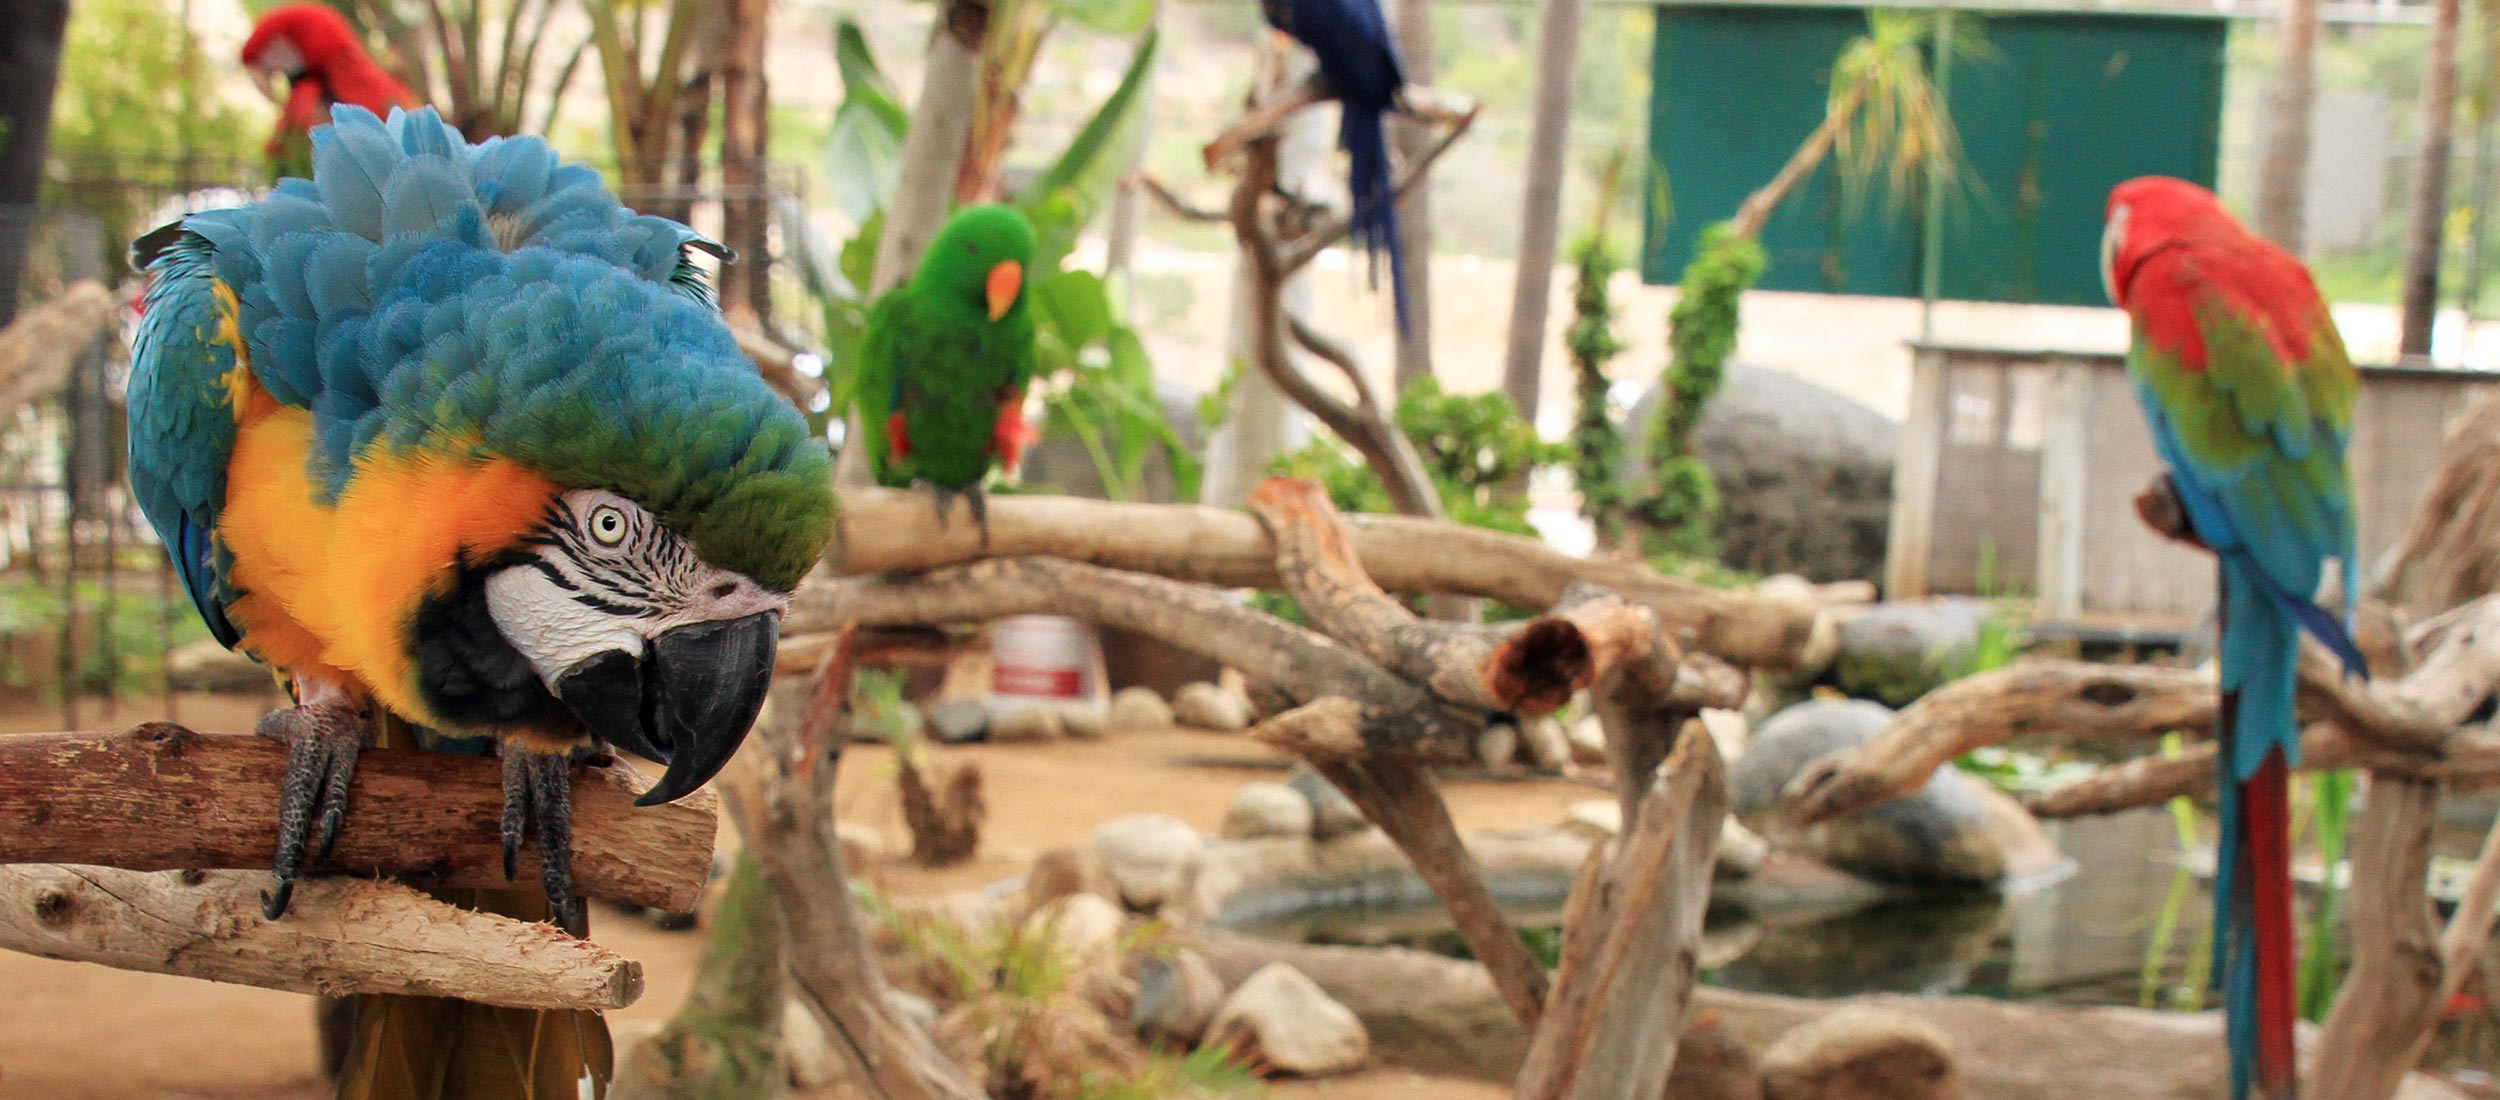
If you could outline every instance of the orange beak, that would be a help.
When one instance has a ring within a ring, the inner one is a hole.
[[[1023,284],[1023,270],[1019,261],[1007,260],[995,265],[988,274],[986,281],[986,295],[991,321],[999,320],[1015,304]]]

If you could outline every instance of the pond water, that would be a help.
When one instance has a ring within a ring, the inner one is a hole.
[[[2181,863],[2176,828],[2165,810],[2145,810],[2043,825],[2074,862],[2071,874],[2004,893],[1901,894],[1848,910],[1756,912],[1715,900],[1704,932],[1702,980],[1723,987],[1796,996],[1831,997],[1874,992],[1965,995],[2049,1003],[2201,1008],[2200,982],[2210,930],[2210,894]],[[1245,933],[1301,942],[1410,946],[1463,957],[1467,950],[1421,883],[1405,872],[1312,892],[1298,905],[1231,906],[1215,919]],[[1551,964],[1567,880],[1491,883],[1534,949]],[[2500,1018],[2487,1006],[2468,1006],[2449,1022],[2429,1064],[2500,1068]]]

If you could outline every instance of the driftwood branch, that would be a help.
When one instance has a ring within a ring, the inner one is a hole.
[[[1725,775],[1715,744],[1701,724],[1628,676],[1620,676],[1605,689],[1615,699],[1599,711],[1613,741],[1675,745],[1645,784],[1634,785],[1635,770],[1656,759],[1656,751],[1628,755],[1619,764],[1624,797],[1638,808],[1610,857],[1594,851],[1571,895],[1560,969],[1545,1018],[1536,1029],[1515,1093],[1522,1100],[1658,1095],[1664,1089],[1698,971],[1698,945],[1713,875],[1714,846],[1730,804]]]
[[[1328,100],[1330,96],[1325,79],[1314,72],[1277,93],[1253,104],[1245,114],[1202,148],[1202,161],[1211,170],[1240,152],[1250,141],[1274,135],[1286,119],[1302,110]]]
[[[1214,590],[1147,575],[1048,558],[1010,558],[939,570],[917,576],[857,578],[809,585],[796,597],[791,618],[814,623],[851,622],[869,626],[981,621],[1017,614],[1058,613],[1128,629],[1222,662],[1255,681],[1271,685],[1298,704],[1332,696],[1357,701],[1364,710],[1363,730],[1376,751],[1419,753],[1441,759],[1462,759],[1470,751],[1473,731],[1424,690],[1385,671],[1320,634],[1232,604]]]
[[[837,644],[804,692],[795,719],[776,714],[759,724],[727,777],[730,799],[749,851],[780,904],[795,995],[825,1029],[834,1052],[847,1064],[851,1083],[874,1100],[981,1100],[983,1094],[916,1025],[892,1008],[884,978],[869,947],[835,838],[832,794],[839,755],[848,738],[852,658],[847,639]],[[776,709],[789,700],[787,693],[777,692]]]
[[[2030,661],[1946,684],[1901,712],[1877,738],[1809,765],[1787,788],[1788,810],[1804,822],[1826,821],[1918,790],[1935,769],[1973,748],[2039,735],[2149,740],[2172,731],[2201,736],[2211,731],[2217,692],[2212,681],[2190,670],[2046,660]],[[2305,721],[2328,725],[2338,736],[2332,740],[2305,737],[2304,768],[2367,766],[2423,775],[2500,770],[2500,736],[2457,727],[2500,683],[2500,598],[2486,598],[2417,631],[2413,642],[2432,647],[2402,680],[2374,684],[2346,678],[2314,647],[2305,652],[2300,671],[2299,713]],[[2170,762],[2147,763],[2132,774],[2084,781],[2098,784],[2088,805],[2104,805],[2118,783],[2143,784],[2145,774],[2170,779],[2185,774]],[[2060,792],[2050,792],[2041,802],[2058,806]]]
[[[2323,1026],[2305,1084],[2314,1095],[2350,1100],[2383,1100],[2394,1095],[2416,1060],[2416,1040],[2426,1036],[2444,1011],[2445,1001],[2435,996],[2443,981],[2437,928],[2425,887],[2440,796],[2439,782],[2373,771],[2367,780],[2366,805],[2355,824],[2350,852],[2353,880],[2347,894],[2347,919],[2354,948],[2351,968]]]
[[[1281,588],[1274,543],[1258,520],[1242,512],[1191,505],[1124,504],[1047,496],[1004,496],[990,501],[988,547],[971,523],[940,524],[924,495],[886,489],[842,489],[839,527],[829,558],[840,572],[856,575],[923,571],[995,557],[1049,556],[1226,587]],[[1683,646],[1745,666],[1781,670],[1813,662],[1830,644],[1831,627],[1821,608],[1809,601],[1714,588],[1657,573],[1638,563],[1575,558],[1529,538],[1457,524],[1403,516],[1345,515],[1351,549],[1374,581],[1391,592],[1455,594],[1491,598],[1521,608],[1554,607],[1575,582],[1606,589],[1654,612],[1669,636]],[[788,616],[785,633],[829,630],[838,625],[817,582],[809,583]]]
[[[267,871],[137,871],[94,866],[19,864],[0,867],[0,947],[58,959],[305,993],[439,996],[517,1008],[607,1010],[631,1005],[644,988],[640,965],[596,944],[575,939],[554,926],[465,910],[396,884],[343,878],[310,879],[297,886],[288,915],[274,922],[262,918],[260,896],[271,883]]]
[[[1250,141],[1229,207],[1230,218],[1249,273],[1249,356],[1280,390],[1357,451],[1380,478],[1393,507],[1402,514],[1440,518],[1442,505],[1414,447],[1362,371],[1346,371],[1356,396],[1351,402],[1335,397],[1304,370],[1287,348],[1291,319],[1282,294],[1287,281],[1331,240],[1325,234],[1311,233],[1302,244],[1309,252],[1289,251],[1272,224],[1266,201],[1278,190],[1278,140],[1271,134]]]
[[[149,723],[121,732],[0,736],[0,863],[102,864],[137,871],[268,868],[274,848],[285,748],[250,734],[201,734],[169,723]],[[516,878],[505,877],[500,829],[504,798],[499,765],[491,758],[373,748],[360,758],[347,817],[328,860],[311,868],[314,873],[393,878],[423,886],[494,888],[537,881],[536,850],[525,845]],[[583,895],[677,912],[693,909],[707,876],[714,839],[716,800],[706,793],[654,808],[631,804],[653,781],[618,762],[576,768],[573,797],[575,887]]]
[[[1621,660],[1656,649],[1656,616],[1609,593],[1574,591],[1567,610],[1506,628],[1421,619],[1373,583],[1354,552],[1346,528],[1321,486],[1305,479],[1271,478],[1251,493],[1247,504],[1267,525],[1276,545],[1280,578],[1316,628],[1399,676],[1424,685],[1447,701],[1491,711],[1541,715],[1558,708]]]
[[[1533,1028],[1545,1002],[1546,975],[1495,902],[1431,778],[1419,761],[1407,756],[1367,753],[1361,708],[1339,699],[1322,699],[1262,723],[1252,734],[1275,748],[1301,757],[1342,792],[1395,843],[1450,914],[1457,930],[1487,967],[1505,1003],[1524,1025]]]

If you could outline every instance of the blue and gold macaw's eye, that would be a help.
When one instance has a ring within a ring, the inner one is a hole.
[[[586,527],[593,540],[599,545],[605,547],[617,547],[626,540],[629,526],[627,518],[621,509],[613,505],[601,505],[594,510],[588,520]]]

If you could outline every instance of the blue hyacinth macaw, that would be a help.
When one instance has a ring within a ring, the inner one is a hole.
[[[1403,59],[1377,0],[1260,0],[1266,22],[1312,51],[1330,93],[1341,105],[1339,143],[1349,156],[1352,236],[1376,261],[1384,252],[1389,259],[1394,307],[1399,328],[1406,329],[1409,309],[1404,255],[1400,240],[1385,119],[1395,109],[1406,82]]]

